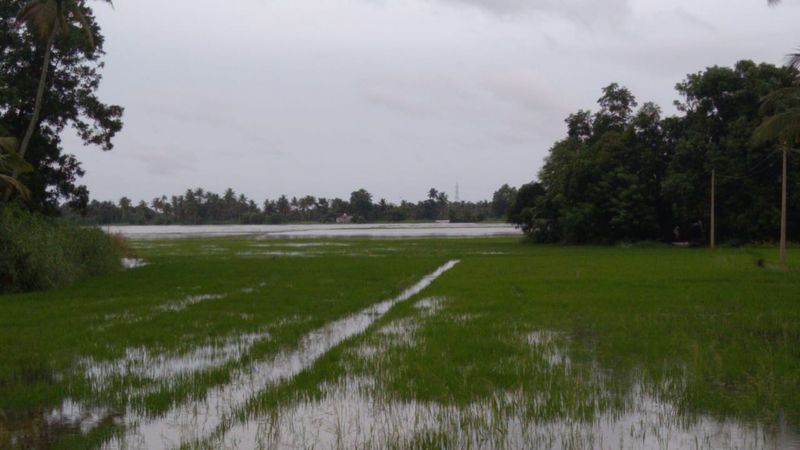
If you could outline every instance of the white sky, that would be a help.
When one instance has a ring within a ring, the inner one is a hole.
[[[391,201],[423,199],[431,186],[452,194],[457,181],[464,200],[487,199],[503,182],[518,186],[534,178],[551,144],[565,134],[564,117],[579,109],[594,109],[602,87],[616,81],[630,88],[641,103],[652,100],[674,114],[675,84],[691,73],[712,65],[731,65],[742,58],[782,64],[784,55],[800,44],[800,1],[786,0],[780,7],[768,8],[765,0],[235,0],[116,0],[114,10],[96,2],[94,6],[107,41],[102,100],[125,106],[124,127],[112,152],[82,146],[69,134],[64,143],[84,164],[87,184],[94,199],[116,200],[124,195],[137,200],[182,193],[189,187],[200,187],[219,192],[229,186],[259,202],[282,194],[348,198],[351,191],[362,187]]]

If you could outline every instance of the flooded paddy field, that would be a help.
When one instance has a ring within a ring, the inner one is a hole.
[[[395,238],[431,237],[475,237],[498,236],[521,236],[521,231],[513,225],[502,223],[389,223],[385,224],[297,224],[275,225],[198,225],[194,226],[182,225],[150,226],[114,226],[106,227],[108,232],[118,234],[135,239],[166,239],[235,236],[246,236],[262,238],[279,238],[352,237]]]
[[[522,245],[517,237],[372,239],[257,235],[135,240],[137,263],[125,271],[58,291],[0,297],[0,448],[136,449],[461,448],[621,448],[800,449],[800,272],[763,269],[756,263],[773,255],[771,249],[690,250],[667,248],[565,248]]]

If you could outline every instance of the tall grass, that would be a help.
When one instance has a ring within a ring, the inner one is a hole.
[[[0,208],[0,293],[22,292],[49,289],[69,285],[87,277],[111,272],[121,268],[121,250],[108,235],[96,228],[88,228],[35,214],[12,207]]]

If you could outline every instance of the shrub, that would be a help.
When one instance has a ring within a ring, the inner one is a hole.
[[[0,293],[19,292],[48,289],[68,285],[91,276],[106,274],[121,268],[122,251],[107,234],[97,228],[83,227],[63,221],[24,211],[14,207],[0,208]]]

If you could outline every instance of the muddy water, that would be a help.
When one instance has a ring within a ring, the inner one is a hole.
[[[258,236],[270,238],[361,237],[469,237],[492,236],[514,236],[521,235],[520,231],[512,225],[495,223],[491,224],[452,224],[426,223],[424,224],[382,224],[322,225],[214,225],[192,226],[175,225],[167,226],[112,226],[102,228],[108,232],[121,234],[132,239],[164,239],[194,237],[236,236]]]
[[[356,314],[331,323],[306,335],[296,349],[282,353],[267,361],[256,363],[248,372],[237,375],[231,383],[211,389],[203,400],[179,405],[158,419],[149,419],[132,410],[128,411],[123,420],[129,431],[121,438],[113,440],[107,444],[105,448],[149,449],[172,448],[203,439],[213,432],[245,405],[248,400],[267,387],[292,377],[310,366],[323,355],[345,340],[366,330],[372,323],[385,314],[396,304],[409,299],[427,287],[436,279],[456,265],[460,261],[454,260],[445,264],[394,298],[374,305]]]

